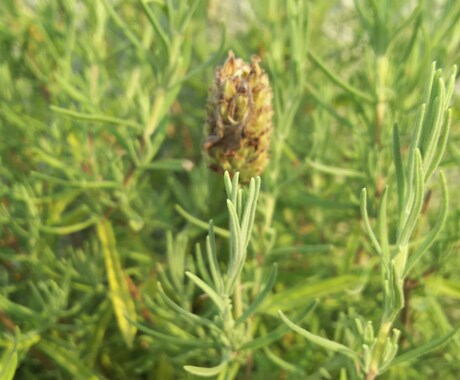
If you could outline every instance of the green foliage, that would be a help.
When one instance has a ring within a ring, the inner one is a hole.
[[[0,326],[0,379],[186,379],[204,377],[223,379],[381,379],[457,378],[460,355],[458,303],[460,299],[460,217],[459,198],[460,135],[455,63],[460,62],[460,2],[451,0],[397,1],[284,0],[252,1],[101,0],[25,1],[0,1]],[[207,93],[217,65],[223,64],[229,50],[246,60],[257,53],[273,87],[273,131],[270,163],[263,174],[243,187],[233,178],[208,171],[201,155]]]

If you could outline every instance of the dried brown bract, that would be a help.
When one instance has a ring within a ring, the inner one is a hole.
[[[215,80],[209,91],[207,106],[206,139],[203,144],[203,149],[207,157],[211,169],[221,172],[227,170],[231,173],[239,171],[241,180],[246,181],[262,172],[268,163],[271,131],[272,127],[272,92],[267,74],[259,67],[260,58],[254,56],[250,64],[237,57],[230,51],[224,66],[216,68]]]

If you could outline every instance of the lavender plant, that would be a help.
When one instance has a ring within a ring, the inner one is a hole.
[[[221,379],[456,379],[460,360],[459,314],[460,240],[458,93],[454,70],[446,74],[435,67],[451,68],[460,61],[460,2],[451,0],[397,1],[345,0],[230,0],[100,0],[21,1],[0,0],[0,339],[0,379],[190,379],[204,376]],[[225,65],[229,50],[235,52],[229,75],[216,75],[216,67]],[[246,64],[241,60],[256,56],[261,58]]]
[[[206,295],[212,301],[215,311],[207,318],[196,315],[189,310],[178,305],[163,291],[160,284],[160,293],[164,302],[175,311],[178,316],[182,317],[185,323],[200,325],[204,328],[202,339],[210,340],[209,347],[213,346],[219,351],[220,363],[212,368],[186,365],[185,370],[195,375],[207,377],[216,376],[220,379],[234,379],[239,368],[245,361],[248,355],[248,350],[254,343],[252,339],[253,330],[252,323],[250,318],[267,296],[274,284],[276,277],[276,266],[274,266],[264,287],[251,304],[247,303],[247,294],[241,285],[242,272],[246,259],[248,246],[254,221],[260,185],[260,178],[252,179],[247,192],[238,188],[238,171],[231,181],[227,171],[225,177],[225,185],[228,197],[227,204],[230,219],[229,254],[228,270],[224,273],[219,267],[213,222],[209,223],[209,233],[206,239],[206,255],[208,259],[209,269],[204,265],[200,245],[196,246],[199,265],[199,275],[189,271],[184,272],[188,279]],[[172,278],[180,278],[180,272]]]
[[[418,242],[411,242],[411,236],[420,220],[427,184],[433,174],[437,170],[447,143],[451,122],[451,111],[450,106],[456,75],[456,66],[445,84],[442,75],[442,71],[433,64],[432,71],[427,83],[423,102],[418,113],[408,154],[406,167],[404,167],[401,155],[399,131],[396,125],[393,131],[393,159],[395,170],[394,183],[390,183],[381,196],[377,220],[378,232],[375,233],[368,216],[366,187],[361,192],[361,211],[366,231],[379,258],[382,271],[384,301],[378,333],[374,332],[372,320],[362,323],[360,319],[356,319],[357,330],[361,335],[362,346],[355,350],[339,343],[311,333],[292,322],[280,311],[280,317],[291,328],[309,340],[327,349],[341,353],[353,361],[354,369],[350,378],[371,380],[383,373],[395,363],[399,364],[425,354],[443,344],[456,333],[456,329],[421,346],[397,356],[399,346],[400,330],[394,327],[395,321],[404,306],[404,281],[417,261],[423,256],[438,237],[446,220],[448,209],[448,193],[444,173],[438,172],[442,198],[437,220],[424,239]],[[390,229],[387,214],[388,190],[392,189],[397,199],[397,215],[394,219],[397,226]],[[396,230],[395,242],[391,241],[389,230]]]

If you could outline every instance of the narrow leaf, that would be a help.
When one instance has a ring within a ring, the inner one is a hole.
[[[323,173],[330,174],[334,176],[338,176],[354,178],[365,178],[365,175],[361,172],[355,170],[333,166],[326,165],[322,163],[308,159],[304,160],[308,166]]]
[[[380,203],[378,219],[378,226],[379,240],[381,245],[383,261],[387,266],[390,258],[390,254],[388,236],[387,206],[388,192],[388,187],[384,188]]]
[[[188,221],[194,225],[206,230],[208,229],[209,225],[208,223],[199,219],[195,217],[190,214],[180,206],[176,204],[175,208],[178,213]],[[229,238],[230,234],[228,230],[218,227],[214,227],[214,232],[218,235],[225,238]]]
[[[207,348],[205,349],[214,348],[218,348],[213,344],[208,342],[202,339],[198,339],[187,336],[183,338],[181,337],[172,336],[171,334],[165,334],[152,329],[145,326],[137,322],[133,322],[139,330],[144,332],[149,335],[164,343],[172,344],[173,345],[182,347],[186,347]]]
[[[274,353],[266,346],[263,349],[263,350],[268,359],[281,368],[289,372],[295,373],[299,375],[305,375],[305,374],[302,368],[293,364],[290,363],[280,357]]]
[[[360,360],[359,359],[359,355],[354,351],[344,345],[328,339],[319,336],[311,333],[297,325],[291,321],[279,310],[278,313],[283,322],[287,325],[294,331],[306,338],[308,340],[326,349],[331,351],[338,352],[356,361]]]
[[[100,218],[97,216],[92,216],[85,221],[65,226],[50,226],[40,225],[39,230],[46,233],[60,235],[66,235],[80,231],[81,231],[98,222]]]
[[[170,42],[169,38],[167,34],[163,29],[161,25],[161,24],[157,18],[156,13],[151,11],[151,10],[147,5],[145,0],[140,0],[140,1],[150,23],[157,34],[159,36],[167,54],[169,55],[170,53]]]
[[[208,368],[206,367],[201,367],[187,365],[183,368],[188,372],[194,375],[202,377],[212,377],[216,376],[222,372],[227,365],[227,362],[223,362],[217,366]]]
[[[241,346],[241,350],[253,351],[258,349],[269,345],[283,336],[289,331],[289,326],[282,324],[268,333],[264,331],[261,332],[261,336],[250,341],[246,343]],[[301,314],[296,320],[296,323],[301,323],[313,310],[317,304],[317,300],[311,302],[308,306]]]
[[[375,98],[363,92],[357,88],[345,82],[341,79],[327,67],[326,67],[325,63],[310,51],[309,50],[308,56],[311,61],[318,66],[329,79],[336,84],[346,91],[353,95],[358,99],[364,100],[368,102],[375,102]]]
[[[392,260],[390,264],[390,278],[389,285],[391,288],[391,303],[392,303],[390,312],[396,315],[404,306],[403,281],[400,276],[400,270],[397,265],[396,260]]]
[[[397,185],[398,201],[398,205],[400,214],[402,211],[405,193],[405,183],[404,172],[401,154],[400,138],[399,135],[398,127],[395,123],[393,130],[393,159],[395,167],[396,179]]]
[[[449,341],[459,330],[460,326],[451,331],[447,334],[440,337],[434,339],[429,342],[422,345],[414,349],[401,354],[394,359],[388,367],[392,367],[417,358],[430,352],[438,348]]]
[[[227,198],[229,199],[233,198],[232,197],[233,190],[232,192],[233,187],[231,179],[228,171],[225,171],[224,176],[224,183],[227,195]]]
[[[371,240],[372,243],[377,252],[381,257],[382,255],[382,250],[380,245],[374,233],[370,224],[370,223],[367,210],[367,192],[366,188],[363,188],[361,192],[360,203],[361,213],[366,231]]]
[[[454,299],[460,300],[460,283],[454,279],[450,280],[443,278],[439,276],[434,276],[436,277],[431,277],[427,280],[426,284],[426,288],[432,293],[440,296],[446,297],[450,297]]]
[[[161,283],[158,283],[158,287],[160,295],[167,305],[174,311],[179,315],[181,315],[190,321],[194,323],[209,327],[214,329],[215,326],[213,322],[198,315],[192,313],[178,305],[172,300],[168,297],[161,285]]]
[[[100,377],[84,364],[77,354],[77,350],[68,350],[64,348],[64,342],[60,343],[48,340],[42,339],[36,346],[38,350],[39,350],[45,354],[64,370],[71,375],[71,378],[85,380],[98,380]]]
[[[415,123],[414,130],[409,150],[406,188],[405,194],[409,194],[412,192],[412,188],[413,184],[412,185],[414,170],[416,150],[418,147],[420,142],[420,138],[422,131],[423,124],[425,117],[427,105],[423,104],[420,108],[419,112],[417,114],[417,118]]]
[[[13,380],[16,370],[18,362],[18,357],[16,352],[9,350],[5,352],[0,360],[0,379],[5,380]]]
[[[436,222],[429,234],[425,238],[421,244],[413,254],[409,258],[405,270],[405,274],[407,274],[424,253],[429,249],[434,242],[438,236],[444,225],[446,221],[448,212],[448,202],[449,204],[447,186],[445,177],[443,172],[440,172],[440,180],[442,192],[442,198],[441,205]]]
[[[275,282],[277,274],[277,264],[274,264],[271,271],[268,279],[263,289],[256,297],[253,302],[235,322],[235,325],[242,323],[248,319],[257,309],[261,303],[265,300],[272,288]]]
[[[439,96],[435,99],[434,104],[430,105],[430,112],[435,113],[428,120],[430,123],[422,132],[421,140],[423,144],[420,148],[423,155],[423,168],[426,181],[430,178],[427,175],[428,169],[431,165],[433,157],[438,147],[438,141],[442,131],[444,111],[445,87],[443,80],[439,79],[439,87],[440,89]]]
[[[259,195],[261,183],[260,177],[256,177],[255,180],[255,189],[254,200],[252,203],[251,208],[250,219],[248,225],[248,230],[246,234],[245,248],[248,244],[251,237],[256,211]]]
[[[431,94],[435,76],[437,71],[436,66],[436,62],[432,62],[430,74],[429,78],[426,84],[426,86],[424,92],[424,96],[423,100],[426,104],[427,103],[429,102],[431,98]]]
[[[0,294],[0,310],[7,313],[11,317],[14,319],[25,320],[35,320],[39,318],[39,315],[35,311],[17,303],[12,302],[7,298]]]
[[[397,245],[404,246],[408,243],[411,234],[417,222],[423,205],[424,194],[423,193],[424,188],[422,159],[420,150],[416,149],[415,162],[412,188],[413,192],[410,202],[406,204],[408,215],[402,226],[402,230],[398,237]]]
[[[136,321],[136,312],[134,303],[129,291],[126,280],[126,276],[122,268],[120,258],[116,248],[116,242],[111,223],[108,220],[104,219],[97,224],[97,233],[102,247],[106,269],[112,304],[117,320],[118,326],[127,345],[131,348],[137,330],[135,326],[128,321]]]
[[[211,287],[198,277],[192,273],[187,271],[186,274],[191,280],[207,294],[218,308],[221,312],[223,310],[224,306],[220,296]]]
[[[103,123],[119,125],[125,125],[139,130],[142,129],[142,125],[134,121],[122,119],[110,116],[98,114],[86,114],[52,105],[51,104],[50,109],[55,112],[70,117],[74,119],[92,122],[97,123]]]
[[[228,276],[229,280],[226,286],[226,294],[231,294],[235,285],[237,279],[245,259],[245,250],[243,245],[241,229],[239,223],[237,214],[233,203],[229,200],[227,200],[228,211],[230,218],[230,230],[231,234],[230,243],[231,250],[230,261],[228,271]]]
[[[237,200],[238,191],[239,187],[238,188],[239,176],[239,172],[237,172],[233,175],[232,184],[232,191],[230,199],[233,204],[235,205]]]
[[[242,237],[244,241],[244,245],[247,246],[247,242],[249,241],[250,237],[250,224],[251,214],[253,211],[254,202],[256,202],[255,195],[255,183],[254,178],[251,178],[249,188],[249,192],[244,210],[244,213],[242,219],[241,226],[241,230],[243,235]]]
[[[196,260],[198,269],[201,276],[207,284],[208,283],[212,283],[211,277],[206,267],[201,250],[201,246],[198,242],[196,245]]]
[[[223,282],[222,276],[219,269],[219,265],[217,259],[217,251],[216,247],[213,222],[214,221],[210,220],[209,225],[209,234],[206,239],[206,246],[208,258],[209,265],[214,284],[216,289],[218,293],[222,293],[224,287]]]
[[[445,106],[448,107],[451,101],[452,96],[455,89],[456,79],[457,70],[457,66],[455,64],[452,68],[452,71],[450,76],[446,84],[446,99]]]
[[[306,299],[312,299],[340,292],[344,292],[347,288],[351,288],[357,286],[360,282],[360,277],[352,275],[344,275],[330,279],[315,281],[308,280],[290,288],[273,295],[267,299],[260,307],[260,312],[271,314],[275,314],[278,309],[289,310],[295,309],[305,304]]]
[[[450,130],[452,118],[452,111],[450,108],[447,112],[446,119],[447,119],[444,123],[445,125],[442,131],[438,141],[436,150],[434,154],[431,162],[427,169],[426,175],[426,179],[430,178],[439,165],[440,163],[446,147]]]

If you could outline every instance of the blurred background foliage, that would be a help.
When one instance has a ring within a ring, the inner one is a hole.
[[[207,221],[213,218],[217,227],[228,228],[222,177],[206,169],[201,154],[207,92],[216,66],[222,63],[229,49],[246,60],[257,53],[274,86],[274,131],[271,162],[264,175],[254,231],[243,280],[249,293],[255,293],[274,261],[280,265],[274,293],[259,310],[254,334],[259,337],[281,324],[275,313],[279,309],[295,315],[317,297],[321,301],[308,318],[308,330],[354,346],[354,318],[379,321],[382,299],[382,284],[376,258],[362,227],[359,206],[360,188],[368,187],[370,217],[374,217],[383,187],[394,182],[391,137],[393,123],[399,123],[403,154],[407,150],[417,110],[432,60],[447,70],[460,60],[460,2],[453,0],[398,1],[394,0],[230,1],[3,0],[0,4],[0,341],[4,363],[17,364],[16,379],[172,379],[193,378],[181,368],[185,364],[215,365],[213,349],[195,345],[203,333],[198,329],[176,325],[173,312],[157,299],[157,280],[167,283],[177,302],[198,314],[206,314],[210,303],[177,272],[177,268],[193,269],[197,264],[192,248],[206,236]],[[451,202],[448,219],[441,236],[405,282],[406,306],[396,327],[402,331],[401,350],[408,350],[460,324],[460,225],[459,190],[460,136],[457,86],[454,96],[453,122],[446,153],[440,167],[446,172]],[[336,379],[343,364],[339,356],[330,354],[290,332],[251,354],[238,375],[242,379]],[[411,379],[422,378],[455,379],[460,367],[460,339],[458,335],[441,349],[412,362],[392,368],[383,378]],[[421,239],[434,221],[441,191],[435,185],[426,195],[423,217],[417,228],[416,239]],[[217,242],[223,265],[227,254],[225,236]],[[396,197],[389,196],[390,208],[397,209]],[[138,326],[152,328],[157,335],[148,334]]]

